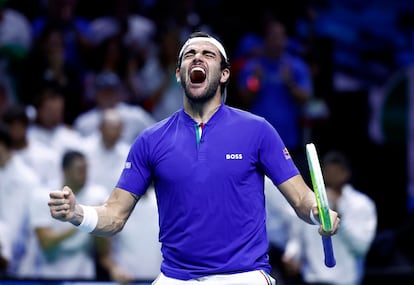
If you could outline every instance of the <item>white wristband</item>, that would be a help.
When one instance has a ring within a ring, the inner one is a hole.
[[[83,219],[81,223],[77,228],[82,231],[85,232],[89,233],[93,231],[96,227],[98,222],[98,214],[95,208],[91,206],[78,205],[83,209]]]
[[[315,217],[313,213],[312,209],[311,207],[310,214],[310,218],[314,225],[320,225],[320,223]]]

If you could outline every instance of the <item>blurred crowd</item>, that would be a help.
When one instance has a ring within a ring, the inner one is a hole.
[[[364,249],[368,265],[381,267],[399,265],[413,267],[414,255],[406,252],[413,234],[414,190],[414,133],[410,112],[414,106],[414,91],[406,87],[414,83],[414,73],[408,71],[414,61],[414,5],[409,1],[364,1],[311,1],[257,1],[236,7],[234,1],[96,0],[40,0],[36,1],[0,0],[0,246],[2,275],[14,278],[133,280],[150,280],[156,277],[161,259],[157,234],[157,210],[153,190],[149,189],[147,197],[141,200],[123,234],[113,240],[95,239],[49,219],[45,195],[49,189],[61,189],[64,184],[78,190],[86,203],[99,203],[110,193],[123,167],[125,157],[136,136],[145,128],[167,117],[182,107],[182,95],[175,74],[178,51],[189,34],[197,29],[207,31],[223,41],[229,52],[232,72],[227,97],[227,104],[262,115],[277,128],[301,171],[309,182],[304,144],[313,141],[323,153],[339,148],[353,163],[353,184],[373,200],[378,210],[378,227],[370,254]],[[135,236],[143,237],[137,243]]]

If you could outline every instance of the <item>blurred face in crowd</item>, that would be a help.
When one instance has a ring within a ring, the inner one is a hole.
[[[117,143],[121,136],[122,132],[123,123],[121,117],[117,111],[113,109],[109,109],[104,112],[103,117],[100,128],[102,136],[103,142],[106,148],[111,148]]]
[[[69,186],[74,190],[75,189],[77,190],[82,188],[85,185],[87,177],[87,162],[85,158],[81,157],[76,157],[72,162],[64,171],[65,183]]]
[[[49,65],[53,68],[61,68],[61,67],[64,63],[64,56],[65,52],[64,48],[63,36],[62,32],[56,29],[51,31],[50,32],[47,37],[44,44],[44,49],[46,54],[49,61]]]
[[[37,120],[39,124],[48,129],[52,129],[57,126],[63,122],[64,110],[64,98],[61,96],[49,96],[43,100],[43,101],[39,106],[37,110]],[[48,92],[53,92],[51,91],[45,91]]]
[[[73,18],[77,3],[77,0],[48,0],[47,2],[50,14],[50,16],[54,18],[52,19],[57,19],[65,23],[70,22]]]
[[[267,27],[266,32],[265,38],[266,50],[267,53],[276,57],[280,55],[284,50],[286,45],[286,33],[285,28],[282,23],[276,22],[270,22]]]
[[[9,125],[10,134],[12,141],[13,145],[13,149],[18,149],[25,146],[27,141],[26,138],[27,127],[28,127],[26,124],[20,121],[17,120],[12,122]]]
[[[115,107],[119,101],[119,96],[117,88],[107,87],[106,88],[102,88],[96,91],[96,101],[98,108],[103,109],[107,109]]]
[[[343,165],[339,163],[329,163],[323,166],[323,171],[325,182],[327,187],[332,189],[335,190],[340,190],[345,183],[347,183],[350,177],[350,173],[348,169]]]

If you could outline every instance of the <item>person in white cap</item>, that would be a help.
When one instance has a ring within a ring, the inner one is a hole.
[[[145,109],[138,105],[130,104],[122,99],[122,85],[118,74],[109,71],[105,71],[98,74],[95,79],[95,106],[92,108],[80,114],[75,120],[73,125],[74,129],[80,133],[82,137],[86,137],[99,130],[100,121],[102,115],[105,110],[113,108],[117,110],[121,115],[124,127],[122,131],[121,140],[128,144],[132,144],[136,137],[142,130],[156,122],[156,120]]]

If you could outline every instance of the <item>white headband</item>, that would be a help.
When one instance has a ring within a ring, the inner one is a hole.
[[[214,38],[210,37],[195,37],[187,40],[182,47],[179,53],[179,58],[181,58],[186,47],[191,44],[197,42],[199,42],[203,41],[208,42],[212,44],[219,50],[221,54],[225,59],[227,62],[227,55],[223,46],[219,41]]]

